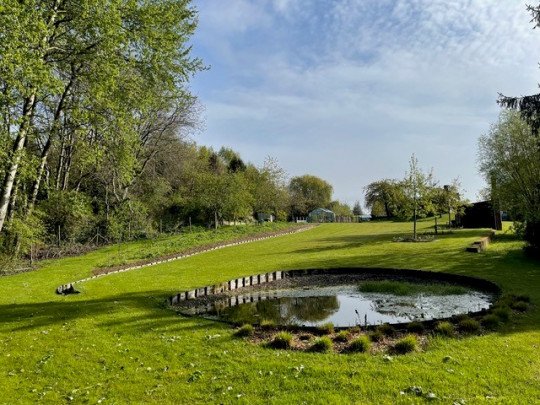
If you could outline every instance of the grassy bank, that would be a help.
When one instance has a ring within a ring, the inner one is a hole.
[[[465,230],[442,236],[437,241],[423,244],[392,242],[393,237],[410,232],[410,224],[402,223],[326,224],[302,233],[210,252],[183,260],[97,279],[80,285],[81,295],[63,297],[54,295],[55,286],[89,275],[91,270],[125,249],[145,253],[145,245],[111,246],[82,256],[48,262],[36,272],[0,278],[0,375],[2,379],[0,403],[35,402],[113,403],[142,402],[179,403],[191,402],[208,403],[335,403],[340,402],[379,403],[413,402],[421,400],[409,387],[416,386],[433,393],[443,402],[535,403],[540,383],[540,310],[540,265],[523,257],[521,243],[508,234],[500,235],[484,254],[470,254],[463,250],[484,231]],[[461,339],[431,338],[425,352],[387,358],[382,355],[318,353],[306,353],[266,349],[233,337],[230,326],[196,318],[178,316],[163,305],[165,298],[179,291],[239,277],[279,269],[328,268],[354,266],[425,269],[484,277],[499,284],[505,292],[527,294],[533,299],[533,309],[495,333]]]

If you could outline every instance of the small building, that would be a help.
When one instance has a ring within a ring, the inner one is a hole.
[[[323,208],[317,208],[312,211],[308,214],[308,218],[307,221],[313,223],[318,223],[335,222],[336,217],[334,212],[330,210]]]
[[[262,212],[258,212],[256,215],[257,220],[259,223],[268,222],[274,222],[274,215],[272,214]]]
[[[463,215],[456,215],[456,225],[465,228],[490,228],[498,230],[502,230],[501,211],[495,210],[491,202],[489,201],[483,201],[481,202],[477,202],[465,207]]]

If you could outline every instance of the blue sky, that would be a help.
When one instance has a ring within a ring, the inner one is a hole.
[[[274,157],[291,177],[308,173],[319,176],[334,185],[334,198],[350,203],[362,199],[363,187],[380,178],[403,178],[413,152],[424,170],[432,169],[442,185],[458,177],[468,198],[474,200],[484,183],[477,169],[477,141],[497,118],[499,111],[496,101],[499,92],[509,95],[529,94],[536,91],[540,77],[540,32],[533,30],[524,2],[519,0],[302,0],[193,0],[199,12],[199,27],[193,39],[193,54],[202,58],[211,68],[192,79],[191,87],[203,106],[204,129],[193,138],[199,143],[217,148],[228,146],[240,152],[244,160],[261,165],[267,156]]]

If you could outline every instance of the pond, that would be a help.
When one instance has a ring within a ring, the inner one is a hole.
[[[181,312],[217,320],[240,324],[246,323],[257,324],[264,320],[280,325],[311,327],[331,322],[337,327],[348,327],[358,325],[375,325],[383,323],[400,323],[445,318],[459,314],[479,311],[489,308],[494,298],[492,293],[463,287],[439,283],[413,282],[408,281],[404,283],[409,288],[390,288],[383,282],[380,286],[356,281],[340,284],[332,283],[309,285],[304,282],[299,285],[268,285],[264,288],[241,290],[228,294],[210,302],[205,302],[185,308]]]

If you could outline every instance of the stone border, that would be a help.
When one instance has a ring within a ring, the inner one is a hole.
[[[466,249],[467,252],[479,253],[485,250],[495,235],[495,231],[491,231],[488,235],[474,242],[469,246]]]
[[[167,303],[171,306],[177,305],[184,301],[191,301],[201,297],[205,297],[215,295],[220,295],[226,292],[267,283],[287,278],[291,278],[315,275],[348,275],[359,274],[382,278],[394,277],[397,278],[410,278],[455,283],[486,291],[499,296],[502,291],[498,285],[488,280],[470,276],[449,273],[419,270],[403,269],[373,268],[336,268],[334,269],[316,269],[277,271],[238,278],[221,283],[181,292],[172,296],[167,299]]]
[[[140,264],[130,265],[111,271],[95,275],[69,283],[56,287],[56,293],[63,295],[77,293],[74,286],[74,285],[112,274],[116,274],[128,271],[152,266],[186,258],[208,252],[229,247],[255,242],[298,233],[312,229],[317,225],[308,225],[296,229],[284,231],[279,231],[275,232],[270,235],[256,237],[250,237],[230,242],[226,241],[213,244],[209,247],[200,246],[201,250],[190,250],[186,253],[177,254],[160,259]]]

